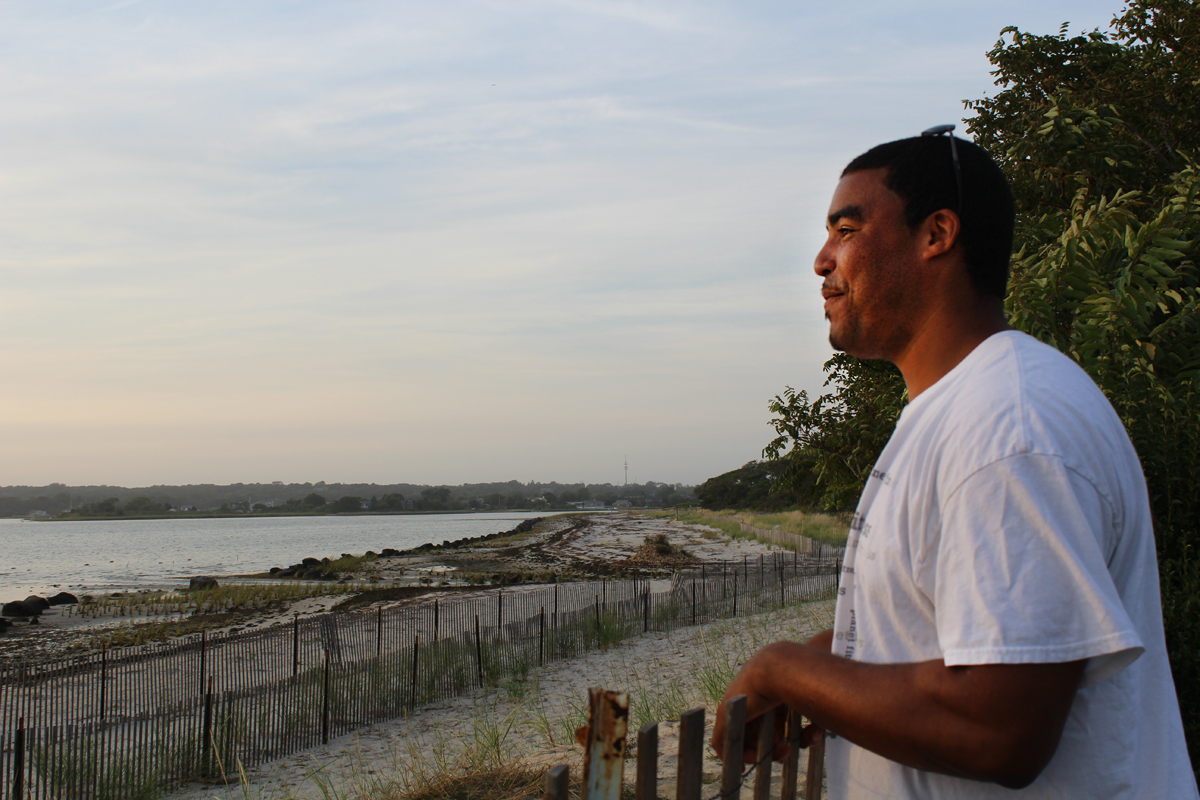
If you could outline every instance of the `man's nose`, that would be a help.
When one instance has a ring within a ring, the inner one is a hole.
[[[829,275],[834,269],[835,263],[829,251],[828,243],[818,252],[814,262],[814,271],[818,276],[825,277]]]

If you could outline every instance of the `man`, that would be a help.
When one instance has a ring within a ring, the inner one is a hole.
[[[963,140],[925,136],[881,145],[857,158],[844,170],[828,213],[826,241],[816,259],[833,347],[859,357],[891,360],[902,371],[910,399],[863,492],[848,540],[833,629],[803,644],[778,641],[745,663],[725,697],[746,694],[748,719],[785,704],[814,721],[808,740],[828,731],[827,774],[832,798],[912,797],[1197,798],[1164,643],[1153,532],[1141,467],[1118,417],[1085,372],[1059,352],[1007,327],[1003,311],[1013,224],[1012,197],[1002,173],[981,149]],[[713,743],[720,753],[724,712],[722,704]]]

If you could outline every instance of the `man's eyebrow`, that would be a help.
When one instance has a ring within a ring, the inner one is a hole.
[[[831,213],[828,218],[828,222],[829,226],[834,226],[840,219],[847,219],[861,222],[864,218],[864,212],[862,207],[858,205],[849,205]]]

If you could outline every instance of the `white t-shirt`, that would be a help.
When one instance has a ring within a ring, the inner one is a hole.
[[[1044,663],[1089,659],[1057,751],[1037,781],[1021,791],[904,767],[833,735],[826,746],[831,799],[845,798],[1197,798],[1197,788],[1184,743],[1181,719],[1165,649],[1155,548],[1146,488],[1138,459],[1117,414],[1088,376],[1064,355],[1024,334],[1012,330],[991,336],[905,409],[864,490],[850,531],[835,618],[833,653],[870,663],[900,663],[942,659],[949,665]]]

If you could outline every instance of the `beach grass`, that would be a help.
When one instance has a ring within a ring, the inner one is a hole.
[[[340,596],[356,591],[358,587],[335,583],[279,583],[225,584],[214,588],[192,591],[151,591],[95,597],[85,595],[78,606],[64,606],[63,615],[95,619],[110,618],[124,623],[79,638],[70,645],[70,650],[84,650],[142,644],[227,626],[256,613],[274,610],[293,602],[318,597]]]
[[[743,530],[739,523],[765,529],[774,529],[807,537],[821,543],[836,546],[844,546],[847,538],[849,522],[845,515],[799,510],[781,512],[763,513],[741,510],[711,510],[695,508],[666,512],[653,512],[652,516],[677,518],[682,522],[709,526],[734,539],[755,539],[754,533]],[[775,547],[778,543],[767,542]]]

